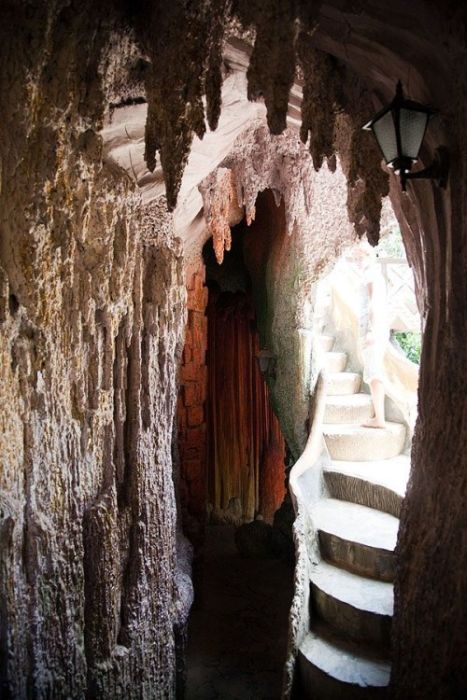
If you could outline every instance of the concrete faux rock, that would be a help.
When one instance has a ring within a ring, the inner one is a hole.
[[[406,437],[406,429],[404,425],[397,423],[392,423],[388,421],[385,428],[371,428],[355,425],[340,424],[336,425],[324,425],[323,430],[327,446],[332,459],[337,460],[362,461],[371,461],[375,459],[389,459],[400,454],[404,446]]]

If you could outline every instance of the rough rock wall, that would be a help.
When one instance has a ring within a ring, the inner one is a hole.
[[[403,700],[409,695],[418,700],[430,696],[447,700],[465,697],[467,693],[467,551],[466,534],[467,510],[467,321],[466,309],[467,289],[467,246],[463,205],[467,200],[467,116],[465,105],[450,125],[459,140],[460,151],[453,150],[449,190],[442,192],[430,181],[410,188],[410,197],[399,197],[399,214],[408,251],[415,263],[418,276],[423,282],[425,323],[419,382],[419,413],[412,448],[412,471],[402,512],[397,551],[397,576],[395,588],[395,616],[393,626],[394,665],[392,678],[395,698]],[[438,143],[446,136],[437,131]]]
[[[201,259],[190,265],[186,271],[187,297],[187,320],[183,353],[180,370],[180,386],[177,409],[177,423],[180,466],[180,494],[183,522],[183,530],[195,545],[200,545],[204,538],[204,526],[206,514],[207,486],[206,447],[207,443],[206,422],[207,369],[206,362],[207,336],[207,319],[205,314],[208,298],[208,289],[204,286],[205,276],[205,268]]]
[[[26,289],[36,300],[35,306],[23,305],[14,285],[15,269],[6,264],[2,271],[1,380],[1,547],[1,686],[5,697],[21,698],[32,692],[38,697],[163,697],[172,695],[174,681],[175,567],[175,508],[171,464],[171,441],[176,392],[176,372],[184,323],[185,293],[179,249],[153,237],[160,224],[160,211],[148,225],[129,225],[124,185],[96,182],[82,202],[86,220],[76,219],[69,246],[53,251],[50,227],[42,225],[34,238],[42,253],[32,261],[35,283]]]
[[[0,691],[1,698],[138,698],[173,697],[175,684],[175,629],[183,625],[189,604],[186,575],[177,577],[175,504],[172,474],[171,445],[176,396],[176,374],[185,320],[185,293],[180,246],[175,239],[165,200],[144,213],[126,175],[103,166],[99,135],[103,94],[97,75],[105,28],[99,33],[92,7],[83,3],[83,14],[66,3],[50,3],[48,9],[2,4],[2,27],[9,27],[1,41],[1,109],[4,134],[1,141],[0,360]]]

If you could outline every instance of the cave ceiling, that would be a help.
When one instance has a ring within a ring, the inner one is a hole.
[[[438,132],[444,129],[453,110],[448,89],[456,84],[452,69],[462,45],[462,25],[456,3],[447,3],[443,10],[431,2],[397,3],[351,2],[261,2],[229,4],[221,1],[195,4],[195,11],[182,2],[174,3],[174,10],[152,11],[146,24],[166,33],[166,42],[149,41],[150,31],[134,22],[143,76],[139,83],[132,68],[125,87],[118,91],[102,132],[106,159],[123,167],[140,187],[144,206],[166,192],[169,209],[173,209],[176,229],[188,249],[201,238],[205,227],[198,184],[222,163],[237,140],[253,120],[264,118],[273,134],[279,134],[288,126],[308,145],[316,168],[338,153],[349,183],[348,212],[359,236],[366,232],[371,242],[378,241],[381,198],[389,193],[388,175],[379,167],[381,157],[371,137],[359,129],[370,115],[392,97],[396,80],[402,79],[412,98],[434,104],[447,117],[439,123]],[[427,149],[433,148],[428,134]]]

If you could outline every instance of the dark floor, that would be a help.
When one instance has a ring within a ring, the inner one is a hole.
[[[234,528],[217,525],[209,528],[204,551],[204,560],[199,572],[198,600],[190,619],[187,655],[187,675],[186,700],[278,700],[281,694],[282,674],[287,642],[288,613],[292,594],[293,570],[291,565],[277,559],[244,559],[238,555],[234,542]]]

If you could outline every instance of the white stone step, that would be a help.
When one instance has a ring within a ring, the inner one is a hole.
[[[406,435],[406,429],[404,425],[399,423],[387,422],[385,428],[369,428],[361,426],[344,424],[335,425],[323,424],[323,432],[328,450],[332,459],[339,460],[365,461],[389,459],[401,453],[404,447]]]
[[[399,521],[397,517],[360,505],[331,498],[321,500],[313,506],[311,513],[314,525],[319,531],[320,550],[323,558],[328,561],[360,575],[390,582],[394,580],[395,566],[394,549],[396,545]]]
[[[331,351],[332,348],[335,340],[333,336],[327,335],[320,335],[317,339],[317,343],[319,347],[323,352],[327,352]]]
[[[312,603],[315,614],[334,629],[354,640],[389,648],[390,640],[391,621],[393,612],[393,587],[391,583],[365,578],[329,564],[323,560],[312,567],[310,578],[312,586]]]
[[[390,663],[385,659],[371,653],[363,654],[360,646],[333,635],[324,635],[314,630],[307,634],[299,649],[298,660],[301,682],[301,692],[305,700],[329,700],[339,698],[343,700],[355,700],[385,698],[390,678]]]
[[[336,373],[344,371],[347,363],[347,353],[334,351],[332,352],[326,352],[324,359],[324,366],[327,371],[332,373]]]
[[[353,502],[386,512],[399,517],[401,504],[405,494],[410,471],[410,457],[405,455],[400,455],[387,460],[376,460],[365,462],[343,461],[333,460],[331,464],[323,467],[323,475],[331,496],[336,499]]]
[[[372,400],[370,394],[361,393],[353,394],[341,396],[327,396],[324,417],[324,423],[337,424],[345,423],[350,424],[360,424],[370,418],[374,415]]]
[[[326,392],[328,396],[343,395],[355,394],[359,391],[361,383],[361,374],[350,372],[337,372],[335,373],[328,373],[326,376]]]

